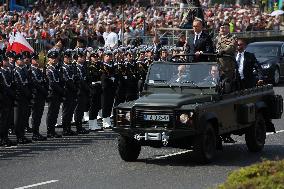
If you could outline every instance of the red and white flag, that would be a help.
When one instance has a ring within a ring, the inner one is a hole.
[[[35,52],[34,51],[34,50],[24,37],[19,33],[21,32],[16,32],[15,36],[14,34],[10,35],[9,41],[7,49],[7,51],[13,51],[17,53],[17,54],[22,52],[27,51],[31,53]]]

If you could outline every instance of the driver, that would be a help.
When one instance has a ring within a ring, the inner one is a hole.
[[[177,74],[173,76],[171,80],[170,81],[170,82],[177,83],[178,83],[186,81],[185,70],[186,72],[186,65],[179,65],[177,69]]]

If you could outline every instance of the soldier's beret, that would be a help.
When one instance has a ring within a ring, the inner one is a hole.
[[[64,54],[64,56],[68,57],[72,57],[73,51],[72,49],[66,49],[63,54]]]
[[[47,54],[47,57],[50,58],[57,58],[59,56],[59,52],[55,50],[49,50]]]
[[[104,50],[104,54],[108,55],[112,55],[114,53],[110,50],[106,50],[105,52]]]
[[[17,60],[23,60],[24,58],[22,54],[23,53],[20,53],[16,54],[14,58]]]
[[[35,53],[35,52],[31,54],[31,59],[39,59],[39,57],[38,53]]]
[[[22,58],[25,58],[23,59],[27,58],[31,58],[31,53],[27,51],[23,51],[21,54],[22,54]]]
[[[6,54],[7,57],[11,58],[15,58],[16,54],[16,52],[12,51],[7,51]]]
[[[96,51],[92,51],[90,55],[90,57],[98,57],[98,53]]]

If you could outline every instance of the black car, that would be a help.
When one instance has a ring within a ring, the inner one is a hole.
[[[273,132],[275,129],[271,119],[277,119],[281,118],[283,107],[283,101],[282,97],[274,94],[272,85],[259,86],[241,91],[237,91],[227,94],[219,93],[217,89],[221,87],[218,83],[219,77],[218,64],[215,62],[182,63],[180,62],[155,62],[150,65],[144,88],[139,99],[132,101],[119,104],[114,110],[114,126],[113,130],[119,134],[118,148],[121,158],[126,161],[136,161],[141,151],[141,146],[162,147],[173,147],[192,150],[197,161],[204,163],[210,162],[214,157],[216,149],[222,149],[222,142],[227,142],[226,137],[231,134],[244,135],[248,149],[252,152],[258,152],[262,150],[265,144],[266,132]]]
[[[250,52],[255,54],[255,56],[257,59],[263,70],[263,78],[266,82],[271,83],[275,85],[277,85],[279,82],[284,76],[284,42],[282,41],[267,41],[263,42],[256,42],[248,44],[246,51]]]

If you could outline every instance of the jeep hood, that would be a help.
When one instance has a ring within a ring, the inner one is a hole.
[[[186,94],[149,94],[151,95],[146,95],[141,97],[137,100],[135,101],[134,106],[145,107],[175,107],[177,108],[183,106],[183,105],[207,102],[212,100],[212,96],[210,95],[206,95]]]

